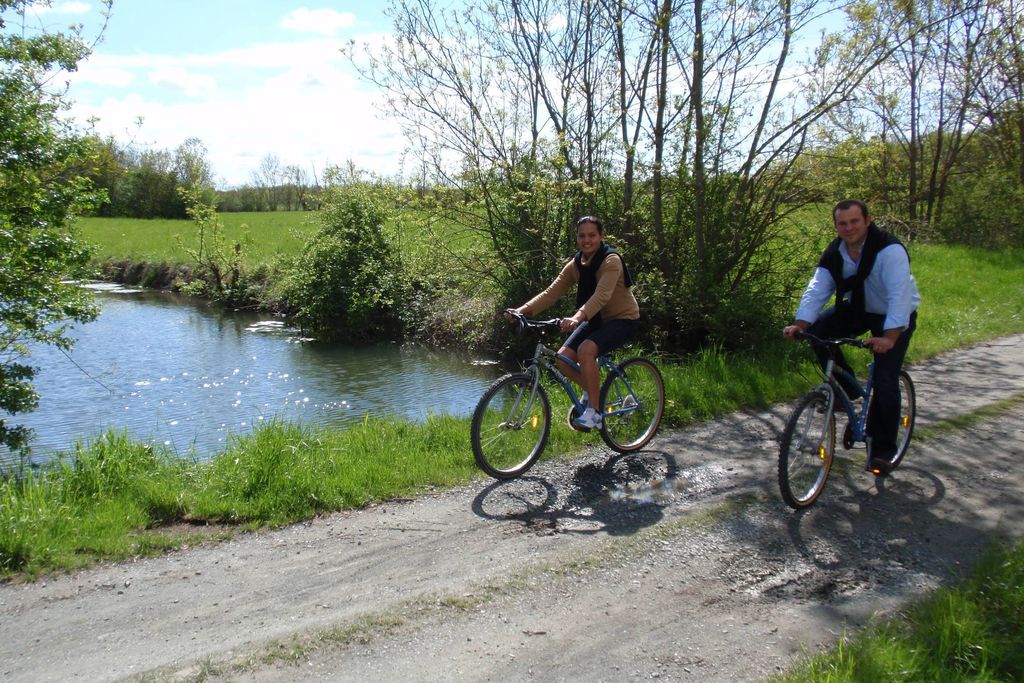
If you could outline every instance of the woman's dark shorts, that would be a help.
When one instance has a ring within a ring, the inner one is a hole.
[[[577,327],[562,345],[576,352],[582,342],[589,339],[597,345],[599,356],[608,353],[626,344],[634,338],[639,328],[639,320],[617,319],[608,321],[595,320],[587,321]]]

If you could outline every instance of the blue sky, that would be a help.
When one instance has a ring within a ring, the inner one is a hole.
[[[326,165],[354,162],[358,168],[391,175],[399,172],[404,141],[395,122],[384,120],[376,107],[376,89],[360,80],[338,49],[349,41],[379,43],[390,29],[383,2],[347,0],[300,2],[289,0],[115,0],[108,26],[93,54],[71,78],[72,115],[82,123],[95,116],[97,131],[144,148],[173,149],[190,136],[203,140],[219,186],[246,184],[266,154],[276,155],[282,163],[321,173]],[[74,23],[83,23],[86,37],[95,34],[100,25],[97,0],[54,0],[50,8],[30,10],[27,18],[55,31]]]

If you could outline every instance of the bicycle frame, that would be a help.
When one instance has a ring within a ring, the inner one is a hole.
[[[819,387],[825,391],[827,387],[830,398],[828,409],[832,410],[834,402],[837,396],[841,400],[842,406],[847,415],[853,431],[853,438],[855,442],[866,442],[866,430],[867,420],[874,379],[874,360],[869,365],[868,378],[863,388],[864,394],[862,407],[859,413],[837,378],[836,374],[837,366],[834,358],[830,358],[823,373],[825,380]]]
[[[580,372],[580,367],[577,362],[547,347],[542,342],[538,342],[533,356],[526,369],[533,377],[530,401],[527,407],[531,407],[536,394],[536,388],[540,381],[541,369],[546,370],[557,382],[570,399],[578,411],[582,413],[584,409],[582,402],[573,387],[573,382],[567,378],[556,365],[557,360]],[[602,355],[597,358],[598,367],[603,369],[608,373],[613,373],[621,379],[631,394],[636,395],[627,378],[620,373],[617,366],[608,355]],[[639,409],[641,402],[635,404],[607,412],[606,415],[615,416],[629,413]]]

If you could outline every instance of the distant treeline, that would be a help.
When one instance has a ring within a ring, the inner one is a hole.
[[[94,188],[103,191],[107,197],[96,210],[96,215],[106,217],[155,218],[183,219],[188,217],[181,190],[197,186],[207,188],[208,200],[221,212],[299,211],[319,209],[322,203],[323,183],[316,173],[294,165],[283,165],[275,155],[266,155],[251,176],[250,182],[237,187],[215,190],[214,173],[208,160],[205,144],[197,138],[189,138],[173,150],[140,150],[131,144],[124,144],[111,137],[89,136],[88,141],[91,151],[82,174],[91,180]]]

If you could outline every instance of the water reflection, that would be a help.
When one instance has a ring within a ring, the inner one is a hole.
[[[211,456],[224,446],[230,434],[248,433],[255,424],[275,418],[342,426],[370,415],[396,415],[417,420],[434,413],[468,415],[486,386],[499,372],[498,367],[470,359],[392,344],[361,348],[303,342],[297,331],[252,313],[228,312],[166,293],[102,287],[96,289],[102,312],[97,320],[75,330],[76,345],[69,355],[48,347],[37,350],[30,362],[40,368],[35,384],[42,397],[37,411],[13,419],[36,430],[33,462],[43,461],[52,450],[71,448],[77,439],[91,437],[109,428],[127,428],[132,437],[162,443],[182,455]]]

